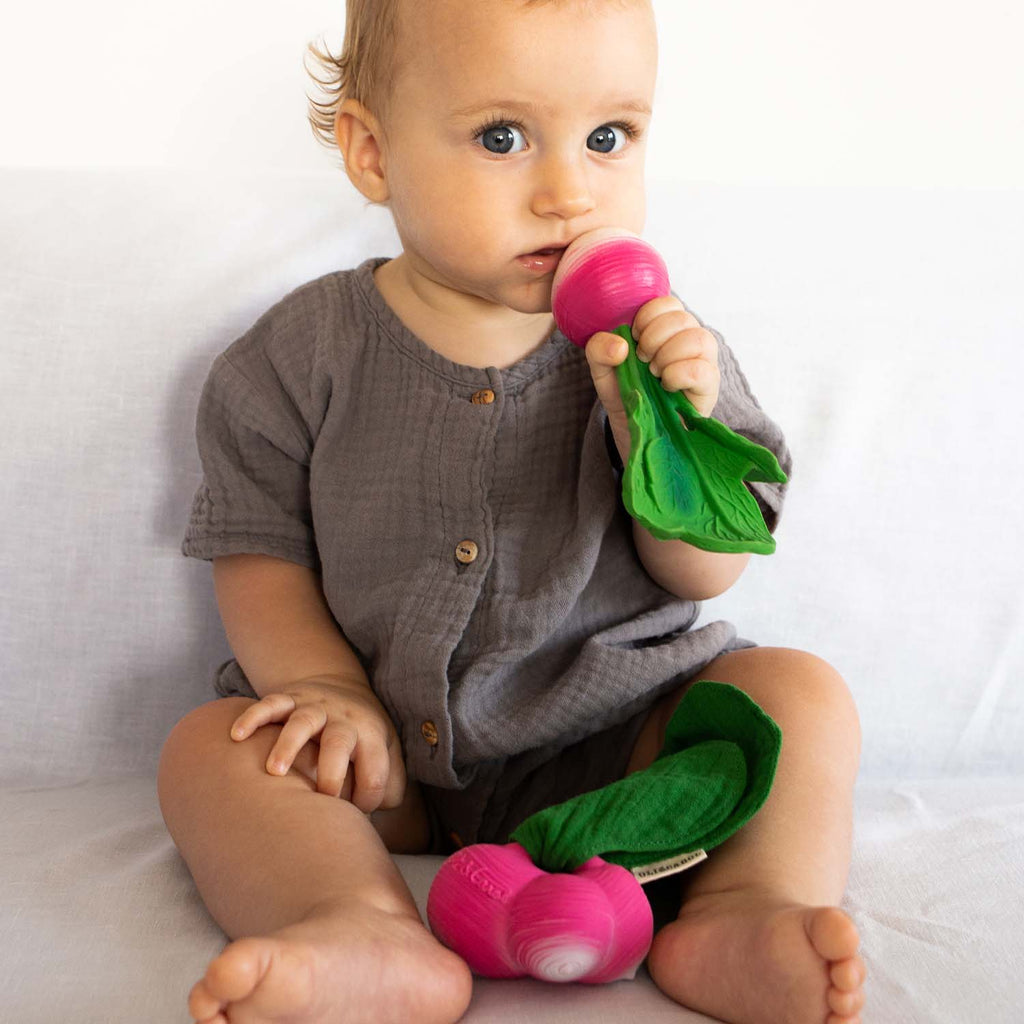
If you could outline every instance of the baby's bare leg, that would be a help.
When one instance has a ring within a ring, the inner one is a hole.
[[[774,786],[763,808],[736,835],[710,853],[708,861],[684,875],[680,917],[657,934],[648,963],[654,981],[677,1001],[733,1024],[847,1024],[859,1020],[864,972],[855,925],[838,907],[845,887],[850,862],[853,788],[859,763],[860,733],[855,707],[841,678],[828,664],[802,652],[760,647],[726,654],[708,665],[699,677],[733,684],[748,693],[782,728],[783,744]],[[643,767],[653,758],[680,695],[672,695],[652,716],[637,743],[629,770]]]
[[[371,820],[348,801],[317,793],[311,778],[315,761],[308,745],[285,777],[267,774],[265,762],[281,727],[265,726],[240,744],[229,738],[230,725],[250,701],[233,698],[210,702],[187,715],[170,734],[162,755],[158,780],[161,808],[168,828],[191,871],[206,906],[232,941],[193,989],[188,1005],[195,1019],[225,1024],[227,1020],[256,1024],[283,1019],[291,1021],[455,1021],[464,1013],[471,993],[471,976],[463,961],[439,944],[422,924],[412,896]],[[425,824],[415,787],[410,785],[404,807],[375,816],[396,848],[409,852],[426,842]]]

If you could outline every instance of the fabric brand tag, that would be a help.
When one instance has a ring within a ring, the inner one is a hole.
[[[639,865],[630,869],[635,878],[642,884],[678,873],[694,866],[707,859],[707,853],[702,849],[677,855],[664,860],[645,865]]]

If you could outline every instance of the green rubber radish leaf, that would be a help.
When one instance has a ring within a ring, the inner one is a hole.
[[[623,479],[623,500],[629,514],[660,540],[679,539],[709,551],[769,554],[775,550],[775,541],[768,530],[760,508],[744,482],[785,482],[787,478],[773,452],[738,434],[714,418],[702,416],[682,392],[667,392],[661,383],[637,357],[631,330],[626,324],[614,331],[629,342],[628,358],[617,368],[618,385],[630,426],[631,448]]]

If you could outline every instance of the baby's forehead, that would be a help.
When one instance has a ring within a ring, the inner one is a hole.
[[[522,84],[529,93],[558,88],[569,79],[594,79],[595,63],[601,62],[600,81],[612,91],[621,91],[614,83],[618,79],[635,91],[645,89],[646,69],[653,69],[657,60],[656,30],[650,0],[399,0],[401,8],[394,28],[393,84],[407,72],[447,93],[487,91],[491,82],[502,92],[502,84]]]
[[[392,49],[399,53],[409,47],[409,53],[429,57],[459,46],[471,29],[477,34],[491,22],[497,32],[499,23],[510,17],[519,22],[533,13],[556,12],[567,16],[567,27],[571,26],[573,18],[642,10],[649,15],[653,26],[653,8],[651,0],[387,0],[393,4],[395,33],[391,40]],[[571,42],[571,32],[562,36],[565,42]],[[435,47],[424,47],[428,40],[435,43]]]

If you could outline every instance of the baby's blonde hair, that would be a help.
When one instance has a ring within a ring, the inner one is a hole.
[[[338,109],[346,99],[354,99],[383,121],[386,115],[395,68],[397,23],[400,0],[346,0],[346,29],[341,53],[336,57],[323,41],[309,44],[306,65],[308,72],[321,91],[320,97],[310,96],[308,118],[314,134],[321,143],[335,147],[335,120]]]
[[[337,111],[343,102],[350,98],[359,102],[382,122],[386,121],[397,63],[400,0],[346,0],[346,27],[341,53],[336,57],[324,42],[308,44],[307,71],[321,92],[321,96],[309,96],[308,120],[317,139],[332,148],[336,145],[335,122]],[[543,5],[553,0],[520,0],[526,7]]]

